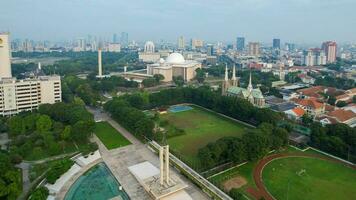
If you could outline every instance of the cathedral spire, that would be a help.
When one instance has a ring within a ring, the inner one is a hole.
[[[227,64],[225,64],[225,81],[228,81],[228,73]]]
[[[249,83],[247,89],[250,93],[253,89],[252,82],[251,69],[250,71]]]
[[[232,75],[232,80],[235,81],[236,79],[236,74],[235,76],[236,72],[236,67],[234,63]]]

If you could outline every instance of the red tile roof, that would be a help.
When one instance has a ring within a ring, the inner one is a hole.
[[[305,112],[304,109],[300,108],[301,107],[297,107],[292,110],[298,117],[299,117],[303,116]]]
[[[338,109],[334,111],[328,113],[328,116],[336,118],[339,122],[344,122],[351,119],[356,117],[356,113],[352,112],[354,111],[348,110]]]
[[[309,98],[311,99],[294,99],[294,101],[295,103],[303,106],[310,107],[314,109],[319,109],[323,107],[324,105],[324,104],[318,101],[314,98]]]

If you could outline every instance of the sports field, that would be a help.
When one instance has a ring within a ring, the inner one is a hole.
[[[115,129],[107,122],[97,122],[96,125],[95,131],[94,131],[96,135],[101,141],[105,146],[108,150],[112,149],[125,146],[131,144],[128,140],[124,137]]]
[[[195,160],[199,149],[207,145],[208,143],[213,142],[223,137],[230,136],[235,136],[240,137],[250,128],[240,123],[236,122],[212,112],[207,111],[192,105],[193,109],[180,112],[169,112],[160,116],[161,119],[166,120],[171,124],[180,129],[184,130],[185,134],[169,138],[168,141],[170,148],[178,152],[182,155],[189,160]]]
[[[292,157],[288,158],[282,158],[271,161],[268,165],[266,165],[262,173],[263,182],[269,192],[277,199],[302,200],[306,199],[321,200],[329,199],[344,200],[356,199],[356,170],[345,166],[341,164],[316,158],[311,158]]]

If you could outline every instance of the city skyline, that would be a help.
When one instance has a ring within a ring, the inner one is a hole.
[[[77,0],[60,2],[39,0],[32,1],[24,0],[16,0],[3,3],[4,11],[0,13],[0,30],[12,32],[12,38],[28,38],[36,40],[45,40],[60,41],[73,39],[90,34],[105,38],[111,38],[114,33],[128,32],[131,39],[142,41],[149,40],[158,41],[163,40],[175,43],[181,34],[187,38],[197,38],[209,41],[233,42],[237,36],[243,36],[248,41],[272,42],[272,38],[281,38],[282,42],[293,42],[305,44],[316,43],[329,40],[334,40],[340,43],[356,41],[356,32],[352,25],[356,19],[356,14],[352,13],[352,8],[356,6],[356,2],[351,0],[331,1],[290,0],[286,1],[274,0],[267,2],[259,0],[244,0],[238,1],[226,0],[220,1],[212,0],[207,3],[201,0],[193,1],[165,1],[157,0],[153,3],[144,1],[126,2],[107,1],[103,2],[94,0],[90,1]],[[309,19],[314,19],[312,24],[306,23]]]

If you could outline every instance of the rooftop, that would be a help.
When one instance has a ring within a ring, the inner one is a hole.
[[[344,122],[354,118],[356,118],[356,113],[352,112],[354,111],[348,110],[338,109],[334,111],[328,113],[328,116],[336,118],[339,122]]]

